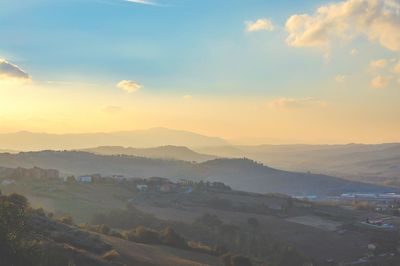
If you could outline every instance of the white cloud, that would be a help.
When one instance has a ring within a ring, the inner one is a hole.
[[[286,29],[289,35],[286,42],[291,46],[298,47],[313,47],[328,48],[336,39],[349,40],[358,35],[366,36],[369,40],[378,42],[383,47],[393,51],[400,51],[400,4],[395,0],[349,0],[341,2],[320,6],[313,15],[305,14],[296,14],[290,17],[286,23]]]
[[[145,0],[126,0],[124,1],[137,4],[150,5],[157,5],[157,3],[151,1]]]
[[[246,30],[247,32],[266,31],[272,31],[276,28],[275,27],[271,20],[270,20],[266,18],[260,18],[262,19],[258,19],[255,21],[247,21],[245,22],[246,26]]]
[[[305,108],[309,108],[316,107],[320,108],[322,107],[326,107],[327,103],[324,101],[315,98],[309,97],[305,98],[280,98],[273,100],[269,102],[269,106],[272,108],[279,109],[286,109]]]
[[[344,75],[338,75],[335,77],[335,81],[338,83],[344,83],[346,80],[346,76]]]
[[[121,80],[116,86],[116,87],[125,91],[129,93],[132,93],[137,91],[143,87],[141,84],[135,81],[129,80]]]
[[[385,59],[378,59],[380,60],[371,61],[369,64],[370,67],[374,69],[381,69],[385,68],[387,64],[387,60]]]
[[[378,89],[383,89],[387,87],[389,83],[390,79],[390,77],[386,77],[381,75],[378,75],[372,79],[370,84],[371,88]]]
[[[21,81],[25,82],[30,80],[30,78],[28,74],[16,65],[13,64],[3,59],[0,59],[0,80],[11,81]]]

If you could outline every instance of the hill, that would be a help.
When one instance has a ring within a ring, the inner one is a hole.
[[[96,233],[86,230],[87,225],[78,226],[74,224],[72,217],[53,218],[42,209],[35,209],[31,208],[26,198],[17,194],[11,194],[7,196],[0,194],[0,234],[1,258],[0,265],[4,266],[13,265],[17,266],[36,265],[46,266],[54,265],[67,266],[74,265],[101,266],[136,265],[151,266],[155,265],[182,266],[221,265],[217,255],[209,255],[198,250],[175,246],[169,242],[157,244],[152,243],[144,244],[132,242],[133,240],[124,238],[122,234],[105,226],[108,230],[103,230],[101,234]],[[173,231],[169,230],[161,233],[167,232],[180,239],[187,241]]]
[[[127,156],[112,156],[100,155],[84,152],[67,152],[45,151],[41,152],[31,152],[15,154],[0,154],[0,166],[7,167],[23,167],[30,168],[36,166],[48,169],[57,169],[66,174],[80,175],[98,173],[106,176],[118,174],[128,177],[150,177],[155,176],[168,178],[175,180],[183,178],[193,180],[216,181],[223,182],[238,190],[262,193],[276,192],[297,195],[311,194],[316,195],[338,194],[346,192],[362,192],[393,191],[393,188],[379,186],[344,180],[332,176],[283,171],[268,167],[247,159],[217,159],[201,163],[197,163],[181,161],[174,161]]]
[[[150,148],[138,148],[115,146],[103,146],[94,148],[82,149],[82,151],[103,155],[130,155],[132,156],[143,157],[161,159],[179,160],[188,161],[195,161],[200,162],[209,160],[217,158],[215,156],[197,153],[190,149],[186,147],[182,146],[175,146],[169,145],[165,146]]]
[[[10,149],[23,151],[51,149],[60,150],[81,149],[89,147],[106,146],[145,147],[152,147],[169,145],[195,147],[200,146],[214,146],[227,145],[227,142],[219,138],[206,136],[186,131],[175,130],[164,128],[154,128],[146,130],[125,131],[121,132],[76,134],[51,134],[43,133],[23,132],[0,134],[0,149]]]
[[[379,183],[383,180],[400,179],[400,144],[396,143],[389,143],[387,144],[378,144],[374,145],[360,144],[334,145],[270,145],[248,146],[232,146],[212,147],[196,149],[196,151],[206,153],[227,157],[247,157],[259,161],[277,168],[295,171],[311,171],[317,173],[339,176],[344,178],[362,181]]]

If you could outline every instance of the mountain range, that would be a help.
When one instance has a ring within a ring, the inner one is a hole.
[[[153,147],[169,145],[193,147],[208,146],[221,146],[228,145],[228,142],[220,138],[214,137],[210,137],[187,131],[176,130],[163,128],[151,128],[153,129],[142,130],[101,133],[69,134],[55,134],[26,132],[6,133],[0,134],[0,149],[26,151],[51,150],[61,150],[82,149],[90,147],[105,146],[118,146],[142,148],[147,147]]]
[[[345,179],[382,184],[386,183],[400,185],[400,143],[372,144],[318,145],[257,145],[253,146],[235,145],[221,138],[206,136],[192,132],[162,128],[153,128],[146,130],[141,130],[105,133],[70,134],[55,134],[24,132],[0,134],[0,152],[29,151],[52,150],[81,150],[104,155],[130,155],[151,158],[202,162],[218,158],[249,158],[275,168],[299,172],[310,172],[340,177]]]

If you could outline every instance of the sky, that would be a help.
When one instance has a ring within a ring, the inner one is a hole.
[[[375,143],[400,142],[400,2],[396,0],[355,0],[335,1],[285,0],[281,1],[237,0],[0,0],[0,132],[26,131],[56,133],[106,132],[162,127],[186,130],[247,144],[268,143]]]

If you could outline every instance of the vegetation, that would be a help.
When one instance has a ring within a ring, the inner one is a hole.
[[[21,265],[39,265],[41,256],[37,241],[30,239],[31,233],[27,225],[27,222],[29,218],[29,206],[26,198],[17,194],[12,194],[8,196],[2,195],[0,194],[0,256],[2,265],[12,265],[16,266]]]
[[[252,266],[252,265],[251,261],[247,258],[243,256],[235,254],[229,253],[225,253],[221,258],[221,260],[224,266]]]

